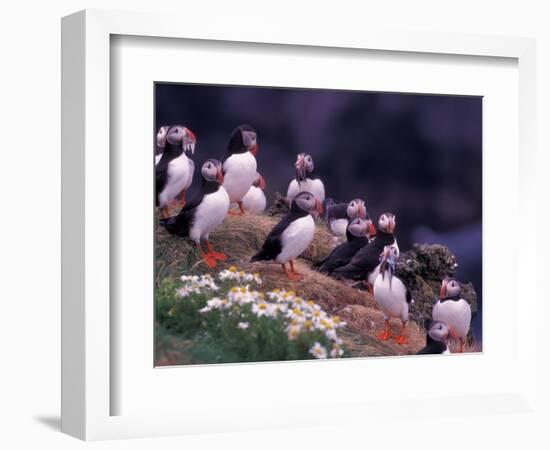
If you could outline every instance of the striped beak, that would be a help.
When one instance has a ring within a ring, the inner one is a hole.
[[[219,184],[223,184],[224,180],[224,177],[222,167],[220,167],[222,166],[218,167],[217,175],[216,179]]]
[[[317,199],[316,200],[315,206],[315,210],[318,214],[322,214],[323,212],[323,206],[321,202]]]
[[[369,221],[369,237],[372,238],[376,236],[376,229],[372,221]]]
[[[440,299],[445,299],[447,296],[447,281],[445,280],[443,280],[442,285],[440,291]]]

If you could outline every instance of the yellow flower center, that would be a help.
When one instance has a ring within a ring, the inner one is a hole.
[[[231,266],[229,269],[230,272],[237,272],[237,268],[235,266]]]
[[[231,290],[232,293],[237,293],[239,291],[237,287],[232,287]]]
[[[259,307],[259,309],[263,310],[267,309],[267,304],[265,303],[260,303],[258,307]]]
[[[333,316],[332,318],[333,322],[337,324],[340,323],[341,320],[339,316],[335,315],[337,316]]]
[[[292,313],[296,315],[301,316],[303,315],[303,312],[298,308],[294,308],[293,310],[292,308]]]
[[[241,289],[240,289],[242,293],[246,293],[247,291],[246,287],[241,287]]]

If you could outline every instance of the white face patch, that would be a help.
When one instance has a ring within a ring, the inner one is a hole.
[[[157,140],[157,146],[163,148],[165,147],[166,143],[166,137],[168,128],[167,126],[163,126],[159,128],[159,129],[156,140]]]
[[[174,126],[169,129],[167,133],[166,139],[170,144],[174,145],[183,142],[184,134],[184,127],[180,126]]]
[[[241,131],[243,143],[246,148],[249,148],[255,145],[256,145],[257,137],[256,133],[252,131]]]

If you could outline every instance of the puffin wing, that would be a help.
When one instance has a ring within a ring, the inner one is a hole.
[[[156,196],[156,202],[158,207],[158,198],[159,194],[163,191],[167,183],[168,177],[168,165],[169,161],[165,154],[162,154],[158,162],[155,167],[156,183],[155,182]]]
[[[161,219],[160,222],[170,234],[185,237],[189,235],[189,231],[194,215],[194,211],[202,201],[204,197],[204,192],[201,191],[198,195],[194,196],[180,211],[177,216],[166,219]]]
[[[276,258],[280,253],[282,249],[282,244],[281,237],[284,231],[295,218],[291,214],[287,214],[279,223],[277,223],[267,236],[262,247],[258,253],[252,257],[251,261],[272,260]]]
[[[336,268],[341,267],[349,263],[353,257],[360,248],[360,246],[353,242],[344,242],[335,248],[319,265],[318,271],[329,274],[333,272]]]
[[[362,279],[364,278],[377,267],[380,262],[379,258],[381,251],[374,241],[359,250],[352,258],[350,262],[347,264],[334,270],[333,274],[340,277],[356,279]]]

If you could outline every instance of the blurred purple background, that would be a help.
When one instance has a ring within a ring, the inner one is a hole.
[[[441,243],[449,246],[459,261],[458,279],[473,282],[478,296],[480,310],[474,320],[474,334],[481,342],[482,261],[482,97],[426,95],[307,89],[293,89],[157,83],[155,87],[156,105],[155,126],[182,124],[192,129],[198,139],[194,159],[197,166],[210,156],[223,161],[230,132],[239,124],[248,123],[257,130],[259,144],[258,169],[267,181],[266,195],[270,206],[276,192],[285,193],[289,182],[294,175],[294,161],[298,152],[312,154],[317,174],[323,179],[328,197],[342,202],[358,197],[366,200],[368,212],[374,219],[387,210],[397,215],[397,236],[401,250],[405,251],[414,243]]]

